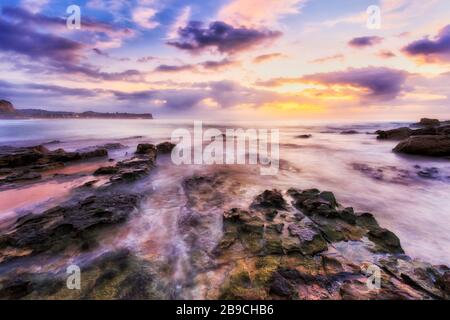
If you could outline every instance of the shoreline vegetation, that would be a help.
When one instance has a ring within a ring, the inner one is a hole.
[[[154,119],[151,113],[136,114],[134,113],[105,113],[90,111],[80,113],[61,111],[51,111],[39,109],[15,109],[11,102],[4,100],[0,100],[0,119],[150,119]]]
[[[69,290],[66,286],[66,271],[62,266],[52,271],[33,272],[14,267],[41,257],[45,260],[55,256],[75,254],[87,254],[102,246],[101,237],[138,214],[147,194],[135,186],[158,167],[157,158],[170,154],[175,145],[166,142],[158,145],[141,143],[127,159],[96,168],[92,173],[93,178],[74,189],[67,200],[42,212],[26,212],[0,233],[0,295],[0,299],[173,299],[194,298],[189,294],[196,283],[204,283],[201,298],[210,299],[450,299],[450,268],[411,258],[405,254],[399,238],[392,232],[382,227],[370,212],[359,212],[338,202],[332,192],[315,189],[300,190],[294,186],[285,190],[268,189],[256,196],[251,203],[222,211],[220,240],[213,245],[206,245],[203,238],[210,228],[213,220],[211,208],[222,208],[231,196],[238,196],[239,181],[232,180],[226,171],[196,174],[183,180],[181,187],[187,199],[183,214],[177,224],[187,244],[187,259],[192,267],[187,281],[181,283],[175,275],[179,270],[169,261],[162,261],[156,256],[140,256],[125,246],[106,249],[104,253],[81,263],[83,284],[81,290]],[[60,149],[51,151],[42,145],[22,148],[0,147],[0,191],[39,181],[43,172],[74,162],[98,158],[108,159],[108,151],[124,147],[118,142],[71,152]],[[376,132],[380,140],[387,139],[400,140],[394,152],[444,158],[450,156],[450,123],[422,118],[416,129],[404,128]],[[366,271],[372,264],[378,268],[381,276],[381,289],[368,289]]]

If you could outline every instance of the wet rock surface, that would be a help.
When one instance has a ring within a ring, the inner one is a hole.
[[[393,233],[379,225],[372,214],[356,212],[339,204],[332,192],[312,189],[267,190],[255,196],[247,208],[232,208],[222,211],[232,196],[238,196],[240,187],[223,172],[209,175],[196,175],[184,180],[182,186],[188,202],[178,222],[179,233],[187,245],[188,261],[192,267],[183,286],[173,275],[177,273],[174,262],[161,260],[156,256],[141,257],[127,249],[116,249],[80,264],[83,279],[81,290],[67,290],[65,269],[59,272],[16,272],[12,274],[0,274],[0,299],[168,299],[192,297],[183,292],[202,279],[214,280],[203,297],[211,299],[447,299],[449,292],[449,269],[444,266],[433,266],[405,256],[399,240]],[[141,197],[131,193],[112,193],[114,186],[109,186],[93,195],[81,197],[37,215],[25,215],[7,232],[0,237],[1,265],[30,255],[51,253],[75,247],[87,253],[96,246],[97,233],[110,226],[126,221],[139,205]],[[371,289],[367,286],[368,276],[366,269],[372,266],[378,268],[381,278],[381,289]],[[215,244],[208,241],[217,219],[221,217],[222,233]],[[356,259],[343,253],[340,248],[350,245],[361,248],[361,256]]]
[[[5,279],[0,277],[0,299],[64,299],[115,300],[122,299],[131,300],[160,299],[170,299],[172,294],[170,290],[171,286],[161,278],[160,274],[165,272],[167,266],[157,263],[152,263],[137,257],[126,248],[103,254],[87,265],[81,265],[82,283],[80,290],[69,290],[66,285],[67,277],[66,272],[54,273],[21,273],[13,279]]]
[[[410,259],[404,255],[398,238],[391,232],[379,226],[371,213],[355,213],[352,208],[344,208],[339,205],[331,192],[321,192],[315,189],[303,190],[290,189],[287,194],[292,200],[292,206],[272,221],[264,218],[265,214],[252,205],[249,211],[236,208],[223,213],[223,237],[216,250],[219,260],[232,265],[220,290],[219,298],[226,299],[433,299],[447,298],[448,273],[446,267],[434,266]],[[369,254],[370,261],[360,263],[342,255],[335,249],[340,245],[347,242],[358,243],[365,248]],[[366,268],[373,263],[381,274],[381,289],[368,289],[367,284]],[[240,257],[234,262],[230,262],[231,257]],[[261,194],[255,200],[265,196]]]
[[[30,147],[21,147],[19,148],[6,146],[0,147],[0,169],[7,173],[7,176],[0,178],[0,186],[20,182],[24,182],[34,180],[39,180],[41,176],[40,172],[54,169],[64,167],[66,163],[106,157],[108,156],[108,151],[105,146],[99,147],[93,147],[74,152],[67,152],[62,149],[58,149],[51,151],[42,145]]]
[[[120,223],[126,221],[139,205],[140,195],[114,193],[109,191],[105,193],[89,196],[67,202],[38,214],[30,213],[18,219],[11,229],[0,235],[0,260],[5,261],[24,256],[23,252],[26,252],[25,256],[43,252],[57,252],[69,246],[88,247],[95,245],[94,232],[105,226]],[[17,249],[20,254],[15,257],[14,253]]]

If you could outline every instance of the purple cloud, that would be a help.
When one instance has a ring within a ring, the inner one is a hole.
[[[238,62],[232,60],[226,59],[222,59],[224,60],[214,61],[206,61],[200,64],[204,69],[209,70],[218,70],[231,66],[238,64]]]
[[[36,32],[19,23],[10,23],[0,18],[0,50],[22,54],[35,59],[45,58],[53,60],[67,61],[76,62],[80,57],[81,52],[85,47],[83,44],[64,38],[55,35]]]
[[[433,39],[425,38],[421,40],[414,41],[402,49],[403,52],[408,55],[414,57],[419,57],[424,58],[426,62],[443,61],[450,61],[450,25],[448,25],[440,30],[437,36]]]
[[[329,85],[345,85],[354,86],[360,88],[366,89],[370,92],[362,97],[367,100],[374,101],[382,101],[393,100],[402,92],[404,83],[408,74],[404,71],[397,70],[383,67],[367,67],[369,68],[355,69],[350,69],[343,71],[316,74],[305,76],[299,79],[300,81],[317,83]]]
[[[167,65],[163,64],[156,67],[154,71],[156,72],[160,72],[167,73],[174,72],[191,71],[195,69],[195,66],[187,64],[188,65],[178,65],[180,66],[174,65]]]
[[[349,46],[357,48],[363,48],[371,46],[373,46],[382,42],[383,40],[383,38],[375,36],[366,36],[364,37],[358,37],[354,38],[348,42]]]
[[[281,36],[281,32],[276,31],[251,29],[243,27],[236,28],[224,22],[218,21],[210,23],[206,28],[202,22],[192,21],[186,27],[178,29],[178,39],[166,43],[170,45],[182,50],[197,52],[210,48],[215,49],[221,53],[233,53],[251,48],[266,41],[275,39]]]

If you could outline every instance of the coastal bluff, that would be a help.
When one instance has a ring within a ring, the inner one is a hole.
[[[16,109],[12,103],[6,100],[0,100],[0,119],[27,119],[31,118],[40,119],[154,119],[151,113],[136,114],[134,113],[104,113],[92,111],[88,111],[80,113],[64,111],[51,111],[40,109]]]

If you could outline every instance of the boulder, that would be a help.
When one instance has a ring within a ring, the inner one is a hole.
[[[168,142],[164,142],[162,143],[161,143],[156,146],[157,150],[158,153],[162,154],[166,154],[171,153],[173,149],[174,149],[176,145],[172,143]]]
[[[418,124],[424,126],[438,126],[440,125],[440,121],[438,119],[422,118]]]
[[[419,155],[435,157],[445,157],[450,156],[450,136],[440,135],[427,135],[423,136],[413,136],[399,143],[393,150],[394,152],[415,155]]]
[[[409,128],[405,127],[401,127],[403,128],[399,128],[390,130],[385,130],[387,131],[380,130],[376,132],[378,134],[377,139],[382,140],[402,140],[407,138],[412,135],[413,130]]]
[[[276,190],[265,190],[264,192],[256,197],[251,206],[253,208],[258,209],[269,210],[273,209],[278,210],[286,210],[287,204],[282,195],[280,191]]]
[[[142,155],[155,153],[156,155],[157,150],[155,145],[151,144],[139,144],[137,147],[136,154]]]

